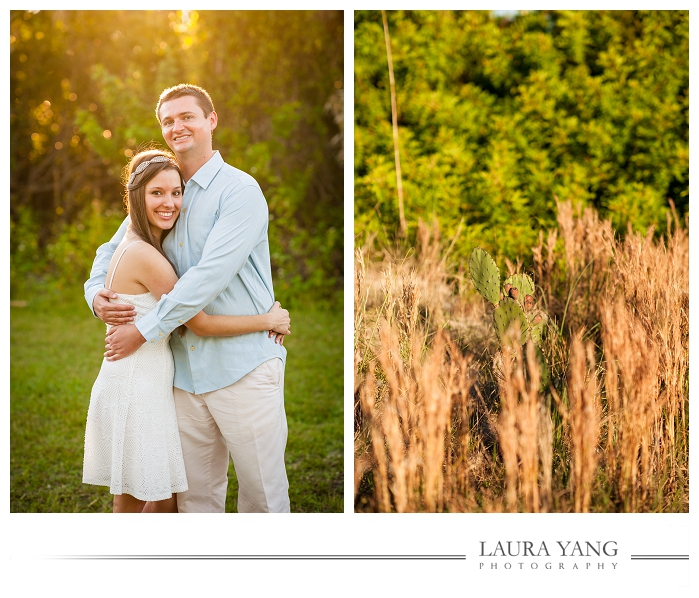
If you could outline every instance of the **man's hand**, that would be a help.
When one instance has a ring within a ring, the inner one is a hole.
[[[278,333],[272,330],[270,330],[268,334],[268,338],[274,337],[274,342],[283,345],[285,334],[281,333]],[[290,330],[289,332],[286,334],[290,334]]]
[[[273,305],[268,312],[269,326],[270,331],[283,334],[289,334],[290,324],[290,318],[288,310],[282,308],[279,302],[275,301]]]
[[[283,345],[284,336],[290,333],[290,319],[289,312],[285,309],[283,309],[278,301],[275,301],[268,313],[270,318],[270,329],[268,334],[268,338],[274,337],[274,342]]]
[[[106,335],[106,351],[104,355],[107,361],[115,361],[127,357],[135,352],[146,340],[135,325],[123,325],[112,327]]]
[[[118,298],[118,295],[112,291],[107,289],[101,289],[95,296],[93,303],[93,309],[96,316],[105,323],[114,326],[127,323],[132,322],[136,313],[133,306],[125,304],[118,304],[112,303],[108,300]]]

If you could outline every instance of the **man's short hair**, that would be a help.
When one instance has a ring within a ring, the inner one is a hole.
[[[185,96],[190,96],[194,97],[198,104],[202,109],[207,118],[214,110],[214,106],[210,96],[207,91],[200,87],[190,84],[181,84],[165,89],[161,94],[155,109],[156,117],[160,123],[159,109],[163,103],[172,100]]]

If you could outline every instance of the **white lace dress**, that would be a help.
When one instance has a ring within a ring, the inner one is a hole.
[[[149,501],[161,500],[188,489],[173,397],[173,384],[174,365],[167,335],[155,343],[147,342],[129,357],[113,362],[104,360],[92,390],[86,424],[83,483],[109,486],[111,494],[129,494],[140,500]],[[137,312],[136,321],[158,303],[151,293],[134,295],[121,294],[115,302],[132,304]]]

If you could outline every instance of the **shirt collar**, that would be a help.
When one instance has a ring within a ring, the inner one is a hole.
[[[206,190],[209,185],[224,163],[224,162],[218,150],[215,150],[211,158],[203,165],[200,168],[190,179],[190,181],[194,181],[201,187]]]

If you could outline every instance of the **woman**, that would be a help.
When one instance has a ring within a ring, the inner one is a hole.
[[[83,483],[109,486],[114,496],[114,512],[177,512],[175,493],[188,489],[178,430],[172,388],[174,366],[167,335],[155,343],[146,343],[133,355],[118,361],[104,361],[92,390],[86,428]],[[134,305],[138,319],[155,306],[162,295],[171,291],[177,281],[176,273],[162,249],[162,240],[174,226],[179,215],[184,185],[177,163],[168,151],[149,150],[136,155],[129,163],[126,200],[131,223],[123,240],[112,257],[107,274],[107,287],[119,294],[118,302]],[[268,313],[254,316],[214,316],[200,312],[184,325],[199,336],[230,336],[268,330],[276,342],[283,343],[283,335],[289,334],[289,314],[276,302]]]

